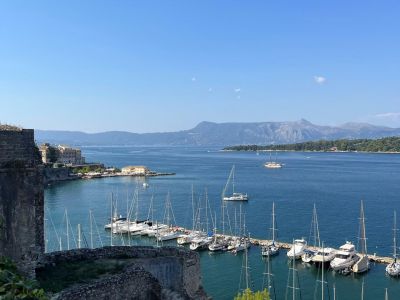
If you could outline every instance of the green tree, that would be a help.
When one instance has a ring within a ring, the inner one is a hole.
[[[51,163],[55,163],[57,161],[58,157],[57,149],[55,147],[49,146],[48,150],[49,152],[49,160]]]
[[[245,289],[241,294],[240,292],[235,296],[234,300],[270,300],[269,294],[267,289],[261,290],[263,291],[258,291],[254,292],[249,289]]]

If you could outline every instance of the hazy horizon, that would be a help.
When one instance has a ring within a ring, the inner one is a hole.
[[[295,123],[303,120],[318,126],[338,127],[343,126],[350,123],[365,124],[390,128],[397,128],[399,127],[394,127],[369,123],[365,122],[346,122],[339,124],[318,124],[306,119],[302,118],[303,119],[288,121],[265,121],[243,122],[220,122],[206,121],[202,121],[189,128],[185,128],[179,129],[175,131],[160,131],[138,132],[131,131],[120,129],[122,130],[115,130],[93,131],[94,132],[79,130],[72,130],[54,129],[32,128],[36,130],[47,131],[60,131],[81,132],[91,134],[101,133],[108,132],[124,132],[141,134],[152,133],[162,133],[175,132],[191,130],[201,123],[206,122],[218,124],[225,124],[240,123],[242,124],[251,123]],[[11,125],[16,125],[14,124],[8,124]]]
[[[315,124],[334,126],[349,122],[363,122],[392,127],[400,127],[400,38],[398,34],[400,1],[373,2],[340,0],[332,2],[310,1],[251,2],[213,1],[189,2],[185,1],[167,2],[163,1],[137,2],[78,1],[58,2],[44,0],[39,2],[5,1],[0,3],[0,117],[0,122],[31,128],[92,132],[123,131],[142,133],[151,132],[169,132],[191,129],[203,120],[220,123],[229,122],[256,122],[306,119]]]

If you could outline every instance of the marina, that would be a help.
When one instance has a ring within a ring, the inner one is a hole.
[[[217,218],[217,233],[222,239],[222,217],[221,194],[233,161],[236,166],[235,184],[239,190],[248,192],[251,200],[247,202],[226,201],[223,209],[229,211],[230,221],[225,217],[225,237],[231,236],[240,237],[235,228],[240,228],[240,209],[245,216],[246,232],[250,232],[250,247],[248,252],[253,288],[260,289],[268,257],[260,255],[262,246],[272,242],[270,231],[272,224],[271,206],[275,201],[276,229],[275,244],[281,249],[278,255],[269,257],[279,300],[285,293],[289,262],[285,253],[291,248],[293,238],[305,237],[310,249],[318,251],[322,246],[313,247],[313,236],[308,236],[315,202],[318,209],[320,238],[324,245],[336,250],[347,241],[352,241],[356,248],[360,213],[360,197],[364,200],[370,267],[369,272],[344,276],[328,270],[325,275],[330,287],[335,283],[338,299],[352,299],[359,296],[362,280],[365,280],[365,291],[376,299],[383,295],[384,288],[388,288],[389,300],[400,291],[399,280],[386,275],[385,268],[393,259],[391,255],[393,248],[393,209],[397,209],[396,196],[399,191],[395,182],[400,179],[395,167],[399,163],[382,155],[350,154],[307,154],[308,158],[298,153],[281,153],[281,160],[286,166],[276,172],[270,172],[263,167],[265,156],[248,153],[225,153],[194,150],[179,150],[180,160],[176,160],[177,149],[158,149],[150,148],[143,152],[135,152],[135,158],[150,166],[154,162],[160,171],[171,169],[172,164],[178,175],[171,177],[156,177],[144,180],[139,177],[116,177],[90,181],[74,181],[50,187],[46,191],[46,213],[52,217],[64,250],[67,245],[65,231],[64,209],[68,209],[68,215],[73,228],[69,229],[72,247],[71,231],[76,233],[76,225],[81,222],[81,229],[88,242],[92,236],[94,246],[100,245],[99,235],[104,245],[111,244],[110,231],[102,229],[110,218],[110,193],[118,200],[118,212],[126,216],[127,199],[138,189],[140,198],[138,220],[148,220],[150,202],[153,201],[154,219],[161,226],[165,209],[166,196],[169,191],[176,223],[174,229],[189,236],[193,229],[192,195],[190,186],[194,186],[194,203],[203,202],[207,193],[212,214],[207,211],[209,221],[207,235],[212,238],[214,224],[211,219]],[[196,237],[189,243],[184,243],[181,247],[192,248],[193,241],[198,243],[201,260],[204,286],[214,299],[232,299],[238,290],[243,251],[236,253],[212,252],[202,245],[203,240]],[[307,263],[296,260],[295,264],[304,299],[312,299],[318,269]],[[140,235],[112,234],[112,245],[128,245],[177,246],[177,240],[159,241],[153,237]],[[56,249],[54,229],[49,218],[46,223],[48,249]],[[89,155],[103,161],[111,157],[107,149],[90,149]],[[93,228],[93,235],[89,234],[91,228],[87,224],[89,208],[95,217],[99,233]],[[363,174],[367,171],[376,174],[372,185]],[[128,153],[107,164],[117,164],[120,159],[125,161],[132,156]],[[206,211],[202,204],[201,216],[205,217]],[[147,182],[149,187],[143,188],[143,182]],[[374,201],[381,196],[385,198],[381,201]],[[371,170],[371,160],[375,164]],[[389,222],[381,223],[386,218]],[[347,173],[350,168],[353,174]],[[383,174],[390,173],[390,177]]]

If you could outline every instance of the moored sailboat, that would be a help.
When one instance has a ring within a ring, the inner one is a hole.
[[[262,256],[270,256],[275,255],[279,253],[279,247],[276,242],[275,239],[276,224],[275,213],[275,204],[273,201],[272,208],[272,229],[271,227],[272,234],[272,238],[271,243],[268,244],[262,247],[261,252]]]
[[[235,192],[234,174],[235,172],[235,165],[233,165],[227,181],[222,194],[222,200],[227,201],[246,201],[248,200],[248,196],[247,193],[243,193]],[[227,190],[230,183],[231,181],[232,185],[232,194],[227,196],[226,193]]]
[[[360,224],[359,237],[359,241],[360,249],[358,254],[357,252],[358,259],[352,267],[352,271],[355,273],[362,273],[368,271],[370,267],[369,259],[367,253],[366,233],[365,226],[365,219],[364,212],[363,201],[361,201],[360,216]]]
[[[394,217],[393,236],[393,262],[389,264],[386,268],[386,272],[391,276],[395,277],[400,275],[400,262],[397,261],[397,244],[396,239],[397,235],[396,220],[396,211],[394,211]]]

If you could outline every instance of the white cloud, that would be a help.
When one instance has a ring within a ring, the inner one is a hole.
[[[382,113],[379,113],[365,117],[363,121],[374,124],[384,126],[394,127],[399,128],[400,126],[400,112],[386,112]]]
[[[374,116],[378,118],[389,119],[396,119],[400,118],[400,112],[387,112],[389,113],[383,113],[377,114]]]
[[[234,91],[236,93],[240,93],[241,92],[241,88],[235,88]]]
[[[322,76],[314,76],[314,80],[316,83],[321,85],[325,83],[326,82],[326,78]]]

